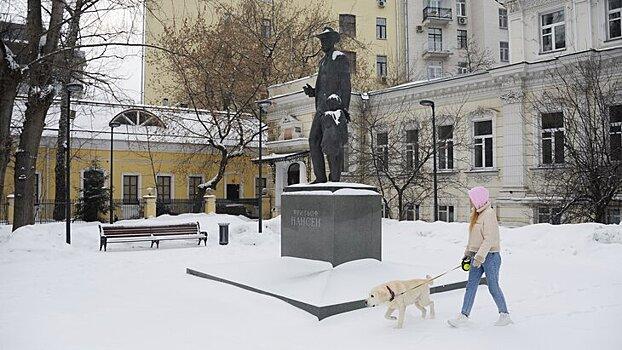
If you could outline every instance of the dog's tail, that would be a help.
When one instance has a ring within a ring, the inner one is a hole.
[[[430,275],[426,275],[426,279],[430,282],[428,283],[426,283],[430,286],[434,285],[433,284],[433,280],[431,276]]]

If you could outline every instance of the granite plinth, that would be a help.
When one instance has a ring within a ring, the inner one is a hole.
[[[381,260],[381,197],[372,186],[353,183],[326,183],[310,185],[296,185],[287,187],[281,198],[281,255],[329,262],[334,266],[350,261],[367,258]]]

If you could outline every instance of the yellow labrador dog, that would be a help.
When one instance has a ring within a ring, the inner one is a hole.
[[[388,308],[385,314],[386,319],[398,321],[396,328],[402,328],[405,314],[406,307],[413,304],[422,312],[422,318],[425,318],[427,313],[426,307],[429,306],[430,312],[430,318],[435,318],[434,302],[430,300],[430,287],[433,283],[431,278],[428,274],[425,279],[416,279],[401,281],[394,281],[388,282],[373,288],[366,300],[367,305],[373,307],[386,303],[388,304]],[[392,313],[396,310],[400,311],[398,317],[392,316]]]

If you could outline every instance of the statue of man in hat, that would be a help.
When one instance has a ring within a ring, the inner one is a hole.
[[[325,27],[324,31],[316,35],[320,40],[322,50],[325,54],[319,64],[319,70],[316,82],[315,89],[308,84],[302,88],[306,95],[315,98],[315,105],[316,111],[309,135],[309,144],[315,179],[314,183],[322,183],[327,181],[324,157],[324,152],[329,160],[330,173],[329,178],[332,183],[340,181],[344,157],[343,147],[347,142],[347,124],[350,120],[348,109],[350,103],[351,91],[350,70],[348,60],[344,53],[336,50],[334,46],[340,39],[340,34],[330,27]]]

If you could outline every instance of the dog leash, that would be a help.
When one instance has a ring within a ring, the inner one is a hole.
[[[425,280],[427,281],[415,287],[406,290],[400,293],[396,294],[387,286],[391,294],[391,302],[396,297],[404,294],[410,291],[420,287],[429,283],[430,282],[435,280],[459,268],[461,268],[461,265],[459,265],[446,271],[434,277]]]

